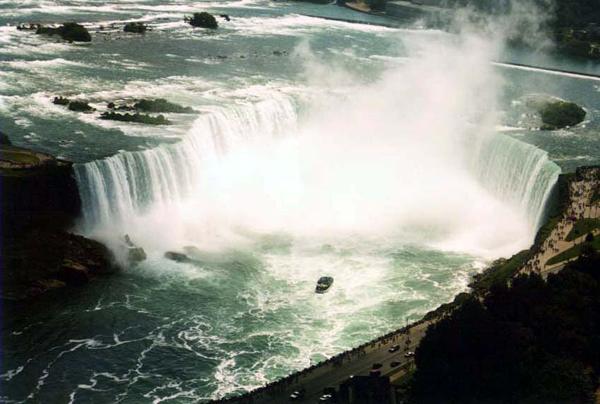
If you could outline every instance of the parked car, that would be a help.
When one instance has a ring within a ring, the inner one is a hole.
[[[412,351],[408,351],[403,355],[407,358],[413,357],[416,354]]]
[[[400,351],[400,347],[399,345],[395,345],[391,347],[388,350],[388,352],[393,353],[398,351],[399,349]]]

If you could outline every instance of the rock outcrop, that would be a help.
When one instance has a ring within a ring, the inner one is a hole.
[[[83,101],[72,101],[67,98],[60,96],[58,96],[53,99],[53,104],[57,105],[66,106],[70,110],[76,112],[91,112],[95,110],[94,108],[90,106],[87,102]]]
[[[192,113],[195,111],[189,107],[184,107],[180,105],[167,101],[166,99],[159,98],[157,99],[143,99],[139,100],[133,105],[133,109],[144,112],[165,113]]]
[[[162,115],[153,116],[149,115],[136,113],[134,114],[124,113],[124,114],[113,112],[105,112],[100,115],[100,119],[117,121],[126,122],[139,123],[151,125],[168,125],[172,123]]]
[[[39,34],[52,36],[56,35],[60,36],[63,40],[71,42],[91,42],[92,38],[88,30],[83,26],[79,24],[72,22],[68,22],[70,23],[65,23],[61,26],[57,27],[47,27],[42,25],[38,25],[36,29],[36,34]]]
[[[147,30],[147,26],[144,23],[140,22],[128,22],[124,27],[124,32],[131,33],[141,34],[145,34]]]
[[[17,300],[35,296],[52,289],[84,284],[97,275],[114,271],[112,255],[106,247],[95,241],[67,232],[80,215],[81,204],[71,162],[57,159],[47,154],[13,146],[4,140],[0,146],[0,210],[2,231],[0,235],[0,264],[2,268],[2,298]]]
[[[138,246],[132,242],[131,238],[126,234],[124,237],[125,245],[127,249],[127,260],[130,265],[134,265],[138,264],[143,261],[147,259],[147,254],[143,248]]]
[[[214,16],[206,12],[200,12],[198,13],[194,13],[192,17],[185,17],[185,21],[194,27],[214,29],[218,28],[218,24]]]
[[[586,111],[575,103],[563,101],[555,101],[544,104],[539,110],[539,114],[541,118],[543,125],[541,129],[546,130],[554,130],[574,126],[580,123],[585,119]]]
[[[94,108],[90,106],[87,102],[79,101],[73,101],[69,103],[68,108],[70,110],[76,112],[89,112],[94,111]]]
[[[10,146],[12,144],[8,136],[2,132],[0,132],[0,146],[4,145],[8,145]]]

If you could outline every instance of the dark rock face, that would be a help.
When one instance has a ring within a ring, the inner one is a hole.
[[[127,122],[140,123],[152,125],[168,125],[172,123],[163,116],[164,115],[152,116],[138,113],[132,114],[127,113],[123,114],[112,112],[105,112],[101,114],[100,119]]]
[[[135,265],[147,259],[147,255],[144,249],[140,247],[133,243],[129,235],[124,235],[124,239],[127,250],[127,257],[128,261],[131,265]]]
[[[131,33],[143,34],[147,31],[147,27],[144,23],[140,22],[131,22],[126,24],[124,28],[124,32]]]
[[[60,96],[54,97],[53,104],[58,105],[67,106],[69,110],[76,112],[91,112],[95,110],[94,108],[90,106],[87,102],[83,101],[72,101],[67,98]]]
[[[218,28],[218,24],[215,18],[210,14],[206,12],[202,12],[198,13],[194,13],[192,17],[186,17],[185,21],[194,27],[198,27],[205,28],[214,29]]]
[[[94,110],[87,102],[79,101],[73,101],[69,103],[68,108],[69,110],[77,112],[90,112]]]
[[[74,218],[79,215],[81,204],[76,183],[73,177],[72,163],[56,159],[49,155],[11,146],[0,146],[0,185],[1,189],[0,202],[0,212],[2,219],[3,233],[10,232],[19,232],[28,228],[46,224],[50,224],[58,228],[63,228],[71,225]]]
[[[2,132],[0,132],[0,145],[11,145],[11,142],[8,136]]]
[[[58,35],[64,40],[71,42],[91,42],[92,39],[90,34],[87,29],[83,26],[77,23],[69,22],[71,23],[66,23],[61,26],[57,28],[51,27],[47,27],[39,25],[36,30],[36,34],[51,35],[49,36]]]
[[[109,272],[114,269],[112,253],[100,243],[66,232],[80,215],[81,205],[77,185],[74,179],[72,163],[56,159],[52,156],[26,149],[3,144],[0,148],[0,204],[1,227],[0,238],[0,265],[2,269],[2,298],[18,300],[36,296],[52,289],[84,284],[96,275]]]
[[[554,101],[546,104],[540,108],[539,113],[543,123],[542,129],[547,130],[552,130],[559,129],[576,125],[582,122],[586,115],[586,111],[575,103],[562,101]]]
[[[145,112],[149,112],[176,113],[192,113],[195,111],[189,107],[184,107],[180,105],[170,102],[165,99],[158,99],[144,99],[140,100],[133,105],[134,109]]]
[[[164,254],[165,258],[169,259],[176,262],[182,263],[191,262],[191,260],[187,255],[182,253],[174,252],[169,251]]]
[[[54,104],[56,105],[67,106],[69,105],[70,101],[69,99],[61,96],[59,96],[54,98],[53,103]]]
[[[31,230],[13,239],[4,240],[2,259],[3,273],[3,284],[2,297],[17,300],[36,296],[49,290],[66,286],[79,286],[89,282],[94,276],[111,273],[115,269],[112,256],[108,249],[103,245],[95,241],[80,236],[49,228]]]

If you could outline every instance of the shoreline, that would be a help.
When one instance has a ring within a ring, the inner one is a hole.
[[[468,292],[458,293],[453,302],[441,305],[417,321],[334,356],[326,360],[301,370],[244,394],[237,396],[209,401],[211,403],[234,403],[275,404],[287,399],[292,392],[300,390],[305,391],[305,397],[296,402],[315,402],[323,392],[324,388],[331,387],[337,388],[349,384],[351,379],[361,375],[368,375],[373,363],[382,363],[381,375],[390,381],[390,395],[394,395],[393,385],[414,367],[414,356],[405,354],[414,351],[425,334],[429,326],[449,314],[464,301],[466,295],[482,297],[487,289],[476,289],[471,282]],[[600,218],[600,199],[598,195],[600,184],[600,166],[584,166],[578,168],[574,174],[562,174],[555,185],[555,189],[561,186],[560,182],[565,180],[568,191],[567,199],[561,202],[560,195],[555,195],[558,213],[548,216],[543,226],[538,230],[534,242],[527,251],[526,264],[520,265],[506,279],[502,278],[498,282],[510,283],[511,279],[522,274],[532,272],[532,263],[539,254],[544,254],[550,241],[556,238],[558,230],[566,237],[568,233],[565,226],[558,226],[574,214],[573,205],[578,207],[588,201],[590,205],[583,208],[581,218]],[[569,260],[547,269],[543,266],[536,272],[546,278],[549,273],[558,272]],[[548,231],[545,227],[557,216],[562,219]],[[388,349],[398,344],[401,349],[391,354]],[[594,229],[592,234],[600,234],[600,229]],[[390,366],[392,362],[400,362],[395,367]],[[587,190],[583,195],[579,192],[582,188]]]

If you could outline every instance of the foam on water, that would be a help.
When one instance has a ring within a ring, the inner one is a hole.
[[[196,401],[249,390],[403,325],[464,290],[472,272],[496,256],[511,254],[531,241],[558,170],[540,150],[496,133],[496,89],[501,85],[489,62],[495,54],[488,44],[428,31],[400,30],[330,21],[293,14],[283,16],[255,11],[276,2],[252,1],[250,14],[240,13],[215,36],[191,30],[181,20],[182,14],[206,8],[235,8],[248,2],[156,3],[147,1],[95,2],[71,1],[65,16],[81,15],[89,27],[138,19],[153,23],[157,31],[143,38],[128,36],[123,41],[173,41],[174,46],[217,43],[230,58],[223,63],[224,79],[207,65],[184,65],[185,58],[206,62],[204,54],[178,54],[177,49],[163,48],[182,65],[151,76],[163,67],[160,60],[141,63],[115,40],[95,62],[90,48],[51,43],[11,28],[12,57],[21,43],[32,48],[33,60],[38,49],[57,46],[51,60],[29,63],[19,59],[2,78],[13,82],[30,69],[32,84],[52,71],[64,84],[64,95],[88,101],[101,112],[109,101],[160,96],[195,109],[198,116],[184,116],[174,128],[147,128],[100,122],[94,114],[76,114],[52,104],[53,89],[31,91],[2,98],[11,114],[30,127],[43,117],[123,130],[92,132],[98,143],[110,134],[134,142],[134,136],[169,140],[157,147],[122,152],[75,166],[84,212],[78,231],[107,242],[124,262],[123,234],[127,234],[148,253],[148,260],[115,276],[92,283],[77,305],[54,306],[39,327],[16,327],[9,343],[40,338],[34,353],[10,356],[1,376],[8,387],[6,400],[32,395],[31,401],[93,402]],[[252,46],[265,47],[267,53],[241,63],[231,60],[246,44],[241,35],[229,42],[226,37],[235,33],[252,36]],[[125,77],[124,81],[75,73],[92,65],[101,77],[105,58]],[[274,49],[289,49],[306,36],[322,42],[314,53],[306,43],[276,61],[266,58]],[[402,39],[409,55],[386,56],[388,43],[376,42],[387,36]],[[326,273],[335,277],[335,284],[327,295],[314,295],[315,280]],[[163,258],[168,249],[187,253],[193,262],[177,263]],[[300,75],[262,71],[279,62],[282,70],[302,66]],[[89,66],[63,65],[55,59],[69,60],[73,51]],[[347,72],[340,58],[369,71]],[[23,19],[42,3],[26,0]],[[61,335],[40,336],[40,329],[58,329]],[[60,146],[81,147],[75,135]],[[26,140],[45,141],[45,136],[27,133]],[[119,143],[108,150],[138,149]]]

